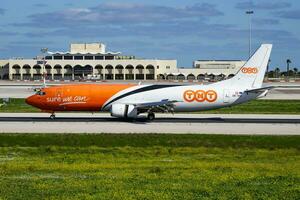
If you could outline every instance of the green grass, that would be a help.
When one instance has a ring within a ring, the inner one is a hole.
[[[202,112],[202,113],[219,114],[300,114],[300,100],[255,100],[250,102],[236,106],[214,110]]]
[[[197,113],[210,114],[300,114],[300,100],[256,100],[248,103],[228,108],[224,108],[216,110],[201,112]],[[31,106],[26,104],[24,99],[11,99],[9,103],[0,107],[0,112],[39,112],[39,110]],[[0,104],[2,104],[2,100],[0,100]]]
[[[4,103],[2,99],[0,99],[0,105],[1,103],[0,109],[0,113],[3,112],[14,112],[18,113],[25,112],[39,112],[39,109],[37,109],[27,104],[26,105],[25,99],[15,99],[11,98],[8,103]]]
[[[300,136],[231,136],[209,135],[137,135],[133,134],[127,135],[80,135],[4,134],[0,136],[0,199],[300,199]]]

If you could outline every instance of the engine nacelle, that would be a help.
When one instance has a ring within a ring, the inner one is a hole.
[[[113,104],[111,108],[111,116],[117,117],[120,118],[136,118],[138,114],[137,115],[137,110],[134,105],[120,104]]]

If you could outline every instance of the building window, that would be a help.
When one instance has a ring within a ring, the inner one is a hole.
[[[166,69],[170,69],[170,66],[166,66]]]
[[[64,60],[73,60],[73,56],[64,56]]]
[[[159,69],[159,66],[157,66],[157,69]]]
[[[54,56],[54,60],[62,60],[62,56]]]
[[[52,56],[46,56],[45,59],[48,60],[52,60]]]
[[[83,59],[88,60],[93,60],[93,56],[85,56],[85,58]]]
[[[105,60],[114,60],[114,56],[105,56]]]
[[[103,60],[104,58],[104,56],[95,56],[95,60]]]
[[[74,60],[83,60],[83,56],[74,56]]]

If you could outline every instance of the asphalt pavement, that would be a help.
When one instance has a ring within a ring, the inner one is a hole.
[[[124,120],[111,117],[105,113],[58,113],[56,119],[52,120],[47,113],[2,113],[0,116],[0,133],[138,133],[142,134],[147,133],[155,133],[159,134],[163,133],[184,134],[192,133],[195,134],[224,134],[269,135],[300,135],[300,115],[218,115],[214,114],[210,115],[204,114],[175,114],[174,116],[170,114],[158,114],[156,119],[152,121],[148,121],[144,116],[136,120]]]

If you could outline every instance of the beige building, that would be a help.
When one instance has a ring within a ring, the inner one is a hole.
[[[163,75],[159,70],[158,75],[159,73],[158,78],[162,79],[171,80],[201,80],[199,81],[206,80],[212,80],[216,81],[221,80],[227,78],[233,77],[237,72],[245,63],[245,61],[235,60],[197,60],[199,61],[194,61],[194,63],[193,68],[180,68],[172,69],[172,71],[169,71]]]
[[[28,59],[17,58],[0,61],[0,66],[3,66],[1,77],[11,80],[41,80],[44,73],[44,71],[48,80],[85,80],[89,79],[100,80],[186,80],[192,81],[203,80],[214,80],[223,79],[227,77],[233,76],[244,63],[243,61],[195,61],[193,68],[177,68],[177,60],[138,59],[133,56],[125,56],[118,52],[106,52],[106,45],[99,43],[94,43],[90,44],[71,44],[70,52],[49,52],[45,57],[45,63],[43,57]]]

